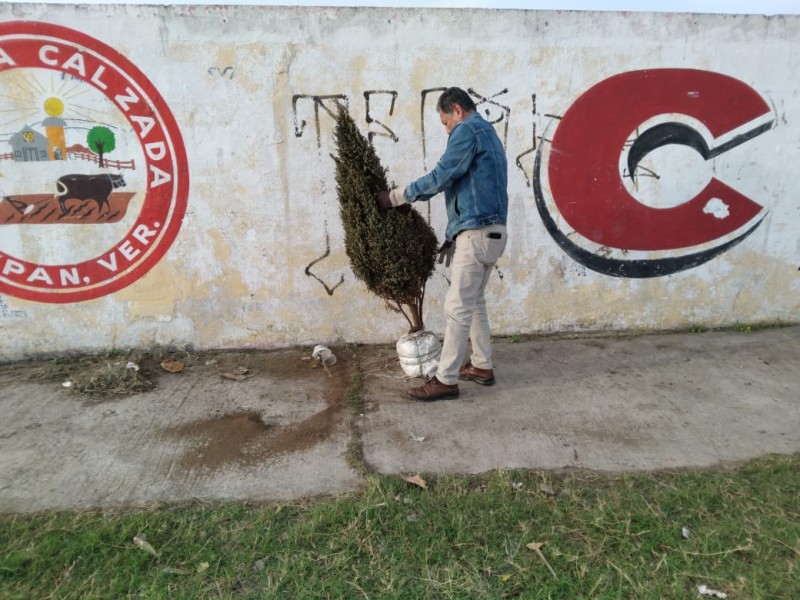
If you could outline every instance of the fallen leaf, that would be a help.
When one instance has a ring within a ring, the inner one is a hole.
[[[184,370],[185,364],[181,361],[170,359],[168,359],[161,362],[160,366],[165,370],[172,373],[178,373]]]
[[[535,551],[539,551],[546,543],[533,542],[527,544],[526,547],[530,549]]]
[[[197,569],[197,573],[202,573],[209,569],[209,563],[204,561],[204,562],[199,563]]]
[[[190,571],[182,568],[168,567],[164,567],[161,571],[167,574],[186,575],[190,574]]]
[[[158,557],[159,553],[147,542],[143,534],[138,534],[133,538],[133,542],[136,546],[154,556],[154,557]]]
[[[510,579],[512,575],[510,574],[505,574],[501,576],[501,580],[504,582],[508,581]]]
[[[553,487],[547,484],[542,483],[538,485],[538,490],[544,493],[552,496],[556,493]]]
[[[413,476],[402,478],[407,482],[417,486],[423,489],[427,489],[428,485],[426,481],[418,474]]]
[[[684,526],[682,529],[682,534],[685,539],[689,539],[691,535],[689,528]]]
[[[249,377],[245,375],[237,375],[233,373],[229,372],[221,373],[221,377],[227,379],[238,381],[242,381],[247,379]]]
[[[239,366],[230,372],[225,372],[220,375],[224,378],[239,381],[245,380],[252,375],[249,374],[249,369],[243,366]]]

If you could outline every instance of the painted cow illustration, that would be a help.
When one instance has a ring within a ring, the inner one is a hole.
[[[125,182],[121,174],[102,174],[96,175],[70,174],[57,178],[57,192],[53,198],[58,200],[63,215],[67,213],[65,202],[69,199],[88,200],[96,200],[100,213],[107,213],[110,209],[108,199],[113,189],[125,186]]]

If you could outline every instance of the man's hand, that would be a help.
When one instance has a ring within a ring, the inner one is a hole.
[[[404,188],[396,188],[390,191],[380,191],[375,194],[374,198],[378,209],[382,212],[392,208],[397,208],[404,207],[408,209],[410,206],[406,201],[404,197]]]
[[[439,254],[438,261],[439,264],[445,263],[445,267],[449,267],[451,263],[455,250],[455,246],[454,242],[450,240],[446,240],[438,250]]]
[[[374,198],[377,206],[380,211],[383,212],[393,207],[391,196],[389,191],[380,191],[375,194]]]

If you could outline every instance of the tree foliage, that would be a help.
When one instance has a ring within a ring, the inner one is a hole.
[[[427,221],[409,205],[382,212],[378,210],[374,198],[376,192],[389,189],[386,172],[372,146],[360,132],[345,107],[340,107],[335,130],[335,140],[338,153],[335,157],[337,190],[345,236],[345,249],[355,276],[366,284],[368,289],[402,312],[409,322],[412,332],[424,329],[422,311],[426,282],[434,270],[438,244],[435,233]]]
[[[95,126],[88,131],[87,138],[87,143],[90,149],[98,154],[99,158],[99,167],[104,167],[104,154],[112,152],[115,148],[115,138],[114,134],[109,128],[102,126]]]

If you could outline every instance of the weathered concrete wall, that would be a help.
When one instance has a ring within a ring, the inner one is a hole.
[[[672,328],[800,320],[798,153],[800,18],[703,15],[513,11],[247,7],[59,6],[2,4],[0,8],[0,94],[3,124],[0,134],[0,360],[40,353],[161,345],[208,347],[274,347],[324,341],[388,342],[402,334],[406,324],[354,279],[345,254],[334,181],[332,128],[336,102],[346,102],[362,130],[369,133],[391,179],[401,185],[433,167],[447,140],[434,108],[441,87],[467,87],[504,142],[509,160],[509,245],[489,288],[496,334]],[[447,273],[438,266],[427,290],[427,328],[442,332],[441,304]],[[441,196],[420,207],[442,237],[445,219]],[[104,143],[104,166],[100,168],[98,140]],[[120,186],[105,174],[123,174]]]

